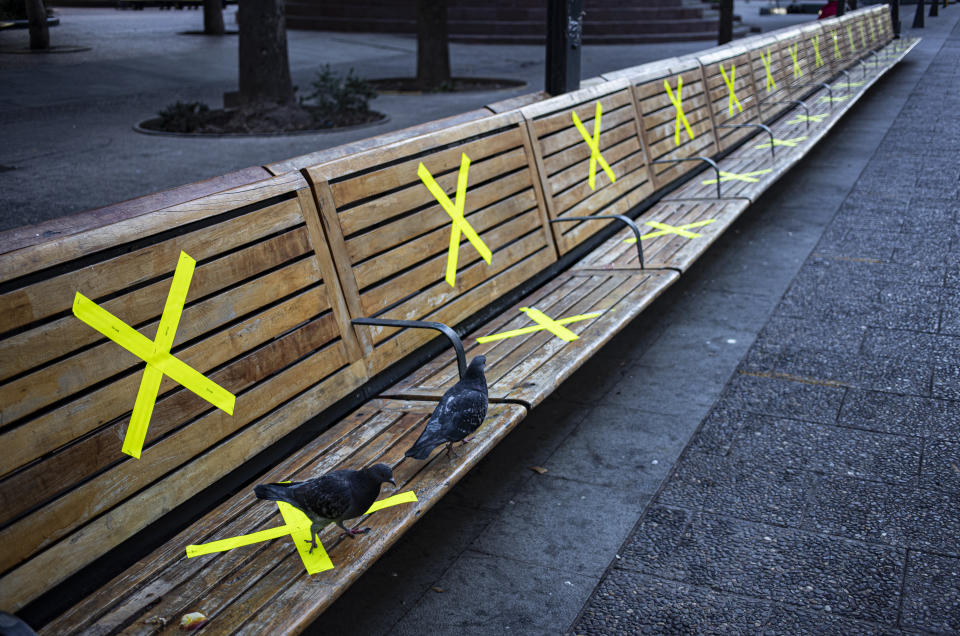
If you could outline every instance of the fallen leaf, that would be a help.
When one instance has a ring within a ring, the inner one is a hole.
[[[443,593],[445,590],[442,588],[438,586],[432,586],[431,589],[436,592],[439,593]]]
[[[539,474],[544,474],[548,472],[548,469],[538,466],[529,466],[529,469]]]

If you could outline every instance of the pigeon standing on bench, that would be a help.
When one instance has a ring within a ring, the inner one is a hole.
[[[464,439],[479,428],[486,416],[488,405],[488,391],[484,374],[485,356],[479,355],[471,361],[462,379],[445,392],[421,435],[405,455],[420,460],[426,459],[437,446],[446,443],[448,454],[451,450],[454,442],[470,440]]]
[[[304,512],[311,521],[311,553],[316,547],[316,538],[324,527],[334,522],[352,539],[354,535],[367,533],[370,529],[347,529],[342,521],[363,515],[377,499],[382,483],[395,484],[390,466],[380,463],[361,470],[340,470],[331,472],[320,477],[300,482],[263,484],[255,486],[254,493],[258,499],[286,502]]]

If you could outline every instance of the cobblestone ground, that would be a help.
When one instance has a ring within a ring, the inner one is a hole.
[[[953,30],[865,170],[651,504],[640,519],[574,625],[574,633],[713,633],[840,634],[960,631],[960,230],[960,64],[960,25]]]

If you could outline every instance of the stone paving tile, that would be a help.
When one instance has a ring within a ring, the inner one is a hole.
[[[758,422],[771,421],[776,422],[777,418],[725,408],[714,408],[704,420],[700,427],[691,440],[689,447],[690,451],[694,452],[719,455],[726,455],[729,451],[735,437],[748,421]]]
[[[960,493],[960,441],[929,440],[924,444],[922,476],[939,485],[942,490]]]
[[[746,519],[793,526],[800,525],[804,505],[814,478],[811,474],[760,461],[747,460],[733,456],[721,457],[691,453],[679,465],[656,499],[657,504],[697,508]]]
[[[630,540],[616,566],[684,583],[712,588],[719,591],[778,602],[788,602],[803,609],[825,611],[841,616],[893,626],[897,619],[899,590],[903,575],[905,550],[872,545],[790,529],[697,513],[693,513],[691,523],[651,562],[645,559],[650,544],[641,527]]]
[[[776,378],[760,377],[740,374],[734,376],[718,403],[721,407],[780,417],[785,417],[832,424],[836,419],[847,388],[819,385]]]
[[[862,346],[862,354],[867,355],[881,356],[926,361],[947,364],[960,359],[960,337],[933,333],[926,333],[897,329],[872,327],[867,329]]]
[[[851,389],[847,395],[837,422],[841,425],[903,435],[952,440],[960,440],[960,403],[952,401],[910,396],[899,396],[886,393]]]
[[[771,317],[757,337],[757,346],[773,343],[784,348],[805,348],[854,354],[859,351],[865,331],[862,327],[841,322],[815,321],[776,315]]]
[[[960,633],[960,559],[918,552],[911,552],[908,557],[901,623],[904,627],[943,633]]]

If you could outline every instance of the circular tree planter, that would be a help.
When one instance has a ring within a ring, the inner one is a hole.
[[[510,90],[526,86],[526,82],[512,79],[465,77],[458,77],[452,78],[450,84],[435,90],[426,90],[413,78],[399,77],[365,80],[380,93],[392,94],[415,94],[453,92],[482,92]]]
[[[330,126],[314,128],[288,128],[278,127],[274,129],[243,130],[233,129],[228,125],[229,120],[236,114],[235,110],[218,109],[206,112],[211,120],[198,129],[189,132],[165,130],[161,127],[161,118],[151,118],[133,126],[134,130],[142,134],[181,137],[206,137],[210,138],[225,137],[286,136],[338,132],[372,127],[388,122],[390,117],[376,111],[369,111],[367,120],[350,123],[349,119],[338,125],[332,121]],[[311,108],[305,107],[308,112]]]

